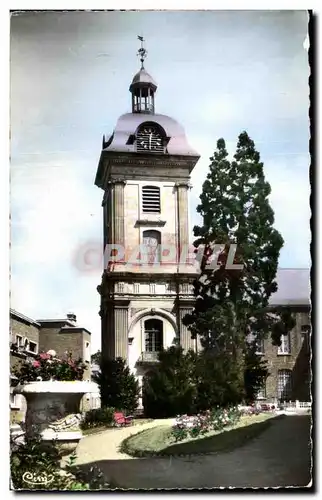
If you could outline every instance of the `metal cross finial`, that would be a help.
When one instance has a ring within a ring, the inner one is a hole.
[[[143,37],[144,36],[138,36],[138,38],[141,42],[141,47],[138,51],[138,54],[136,55],[140,56],[141,65],[141,69],[144,69],[144,60],[147,56],[147,51],[144,47],[144,43],[145,41]]]

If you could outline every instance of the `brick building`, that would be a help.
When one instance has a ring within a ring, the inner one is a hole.
[[[279,269],[277,275],[278,291],[271,297],[270,304],[273,312],[275,307],[286,306],[291,309],[296,323],[289,335],[282,336],[282,346],[273,346],[269,338],[258,346],[258,351],[268,362],[269,375],[263,388],[259,395],[259,399],[276,400],[291,400],[310,401],[310,335],[311,331],[310,310],[310,284],[309,269]]]
[[[67,313],[67,317],[62,319],[46,319],[34,320],[12,309],[10,311],[10,368],[15,366],[27,357],[32,357],[41,352],[46,352],[51,349],[55,350],[59,358],[66,357],[66,351],[72,352],[72,357],[75,359],[82,358],[83,361],[88,362],[88,368],[84,374],[84,380],[90,380],[91,376],[90,371],[91,345],[91,333],[86,329],[78,326],[76,322],[76,315]],[[11,409],[15,411],[24,411],[25,407],[24,398],[19,395],[13,395],[12,390],[16,380],[11,375],[10,401]]]

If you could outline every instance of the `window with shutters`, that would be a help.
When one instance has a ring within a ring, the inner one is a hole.
[[[152,213],[161,214],[161,209],[160,188],[157,186],[143,186],[142,191],[142,213]]]
[[[279,370],[278,375],[278,398],[283,401],[285,400],[286,401],[291,399],[292,383],[292,374],[291,370]]]

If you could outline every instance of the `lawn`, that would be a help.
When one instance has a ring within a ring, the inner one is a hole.
[[[202,437],[194,438],[190,438],[176,443],[171,434],[171,425],[162,425],[148,429],[126,438],[121,444],[120,451],[131,456],[141,457],[154,455],[163,456],[186,454],[213,453],[231,450],[241,446],[251,439],[255,437],[268,428],[274,415],[270,414],[259,414],[261,415],[248,416],[242,417],[238,423],[233,427],[227,427],[221,431],[212,431]]]

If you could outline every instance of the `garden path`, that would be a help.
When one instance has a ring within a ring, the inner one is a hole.
[[[110,430],[83,438],[77,450],[78,457],[77,464],[82,464],[87,468],[95,464],[101,469],[107,480],[125,489],[151,489],[237,487],[250,487],[307,486],[310,482],[310,475],[311,454],[309,445],[310,427],[310,416],[299,416],[295,415],[274,419],[270,427],[257,437],[240,448],[229,452],[210,455],[161,458],[132,458],[118,452],[118,446],[126,436],[167,421],[156,421],[133,428]]]

